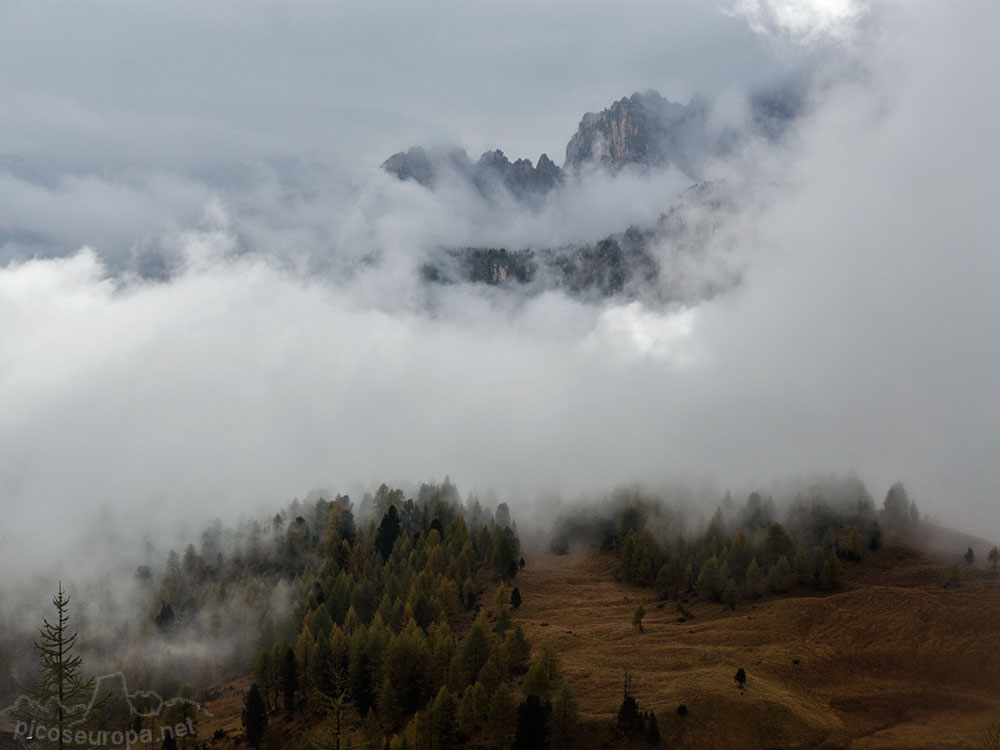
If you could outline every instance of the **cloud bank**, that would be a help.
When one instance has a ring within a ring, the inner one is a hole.
[[[970,3],[945,9],[926,4],[879,6],[880,43],[850,53],[854,75],[824,78],[811,92],[809,114],[781,147],[757,145],[718,171],[744,192],[743,212],[724,228],[726,257],[736,258],[744,279],[734,290],[693,306],[656,308],[632,299],[589,305],[554,291],[525,301],[485,287],[458,285],[428,292],[414,273],[426,248],[438,242],[560,242],[654,220],[683,186],[672,175],[592,182],[534,214],[473,205],[377,174],[360,180],[357,193],[322,168],[260,160],[238,190],[152,165],[131,176],[32,176],[9,167],[0,178],[8,242],[23,248],[46,215],[54,215],[52,234],[72,250],[29,259],[14,250],[0,274],[0,491],[8,517],[0,562],[16,575],[35,562],[70,563],[58,546],[102,506],[107,516],[128,525],[254,512],[312,487],[451,476],[465,489],[493,488],[506,500],[672,476],[713,477],[720,487],[750,487],[800,472],[857,472],[877,498],[898,478],[925,512],[962,527],[998,535],[996,445],[1000,443],[998,218],[993,203],[999,191],[997,60],[987,31],[999,20],[995,4]],[[160,281],[135,276],[117,259],[141,252],[146,243],[168,248],[169,270]]]
[[[857,34],[858,26],[869,10],[868,3],[861,0],[735,0],[730,11],[735,15],[744,18],[755,32],[767,36],[782,36],[802,46],[822,43],[843,43],[851,41]]]

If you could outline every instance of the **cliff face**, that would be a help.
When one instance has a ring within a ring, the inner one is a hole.
[[[596,242],[545,248],[512,250],[494,247],[438,248],[430,253],[421,270],[424,281],[435,284],[476,283],[522,290],[530,295],[557,288],[586,299],[599,299],[621,295],[663,302],[690,302],[709,298],[741,282],[739,268],[728,265],[713,245],[721,241],[718,234],[727,221],[737,210],[737,204],[724,182],[698,184],[684,192],[676,203],[651,228],[632,227]]]
[[[511,163],[501,150],[482,154],[474,170],[473,179],[482,192],[489,192],[491,188],[497,184],[501,184],[514,195],[520,197],[530,194],[544,194],[557,185],[562,179],[562,170],[551,161],[545,153],[540,156],[535,167],[530,160],[521,158]]]
[[[672,103],[652,91],[623,98],[599,113],[587,113],[567,145],[565,169],[577,169],[589,163],[612,169],[633,165],[655,167],[673,164],[695,178],[696,155],[705,149],[705,125],[708,107],[696,100],[687,105]],[[411,179],[432,189],[447,170],[470,183],[483,195],[489,195],[500,185],[518,198],[543,195],[561,183],[564,177],[563,170],[543,153],[535,166],[526,158],[511,162],[501,150],[485,152],[475,164],[461,149],[427,151],[419,146],[393,155],[382,164],[382,168],[402,180]]]
[[[675,167],[696,183],[706,179],[704,167],[712,158],[726,155],[737,147],[741,139],[753,135],[774,139],[780,138],[802,107],[801,95],[791,89],[755,94],[749,98],[750,124],[746,130],[720,129],[710,123],[711,103],[696,96],[687,104],[671,102],[654,91],[639,92],[619,100],[600,112],[585,114],[567,145],[565,162],[562,169],[543,153],[534,166],[529,159],[510,160],[499,150],[485,152],[475,164],[461,149],[442,149],[427,151],[419,147],[395,154],[384,162],[382,167],[402,180],[412,179],[431,189],[448,170],[466,181],[484,195],[490,195],[500,186],[517,198],[531,201],[543,196],[563,181],[564,173],[594,166],[614,171],[631,166],[646,168]]]
[[[566,148],[565,169],[577,169],[591,162],[614,170],[628,165],[661,166],[672,163],[687,171],[693,162],[692,153],[702,149],[707,107],[696,100],[687,105],[672,103],[652,90],[620,99],[602,112],[585,114]],[[563,180],[563,170],[543,153],[535,166],[526,158],[511,162],[501,150],[485,152],[474,164],[462,149],[425,150],[419,146],[390,156],[381,167],[402,180],[411,179],[432,189],[447,170],[472,183],[485,196],[501,185],[517,197],[548,192]]]
[[[697,98],[685,105],[670,102],[655,92],[649,91],[622,98],[600,113],[586,113],[567,146],[565,168],[577,169],[587,164],[596,164],[613,169],[634,165],[650,167],[673,164],[694,178],[699,155],[713,149],[707,131],[708,106]]]
[[[566,165],[577,167],[589,161],[620,164],[631,162],[644,162],[648,159],[649,141],[644,112],[638,107],[633,107],[629,99],[623,98],[600,113],[585,113],[576,132],[571,138],[566,149]]]
[[[420,271],[425,282],[433,284],[479,283],[534,294],[556,287],[584,299],[626,296],[661,302],[691,302],[708,298],[740,283],[741,267],[728,253],[727,225],[738,205],[724,182],[705,181],[712,160],[739,150],[742,138],[780,139],[804,105],[793,89],[750,96],[747,122],[736,130],[712,121],[710,103],[696,97],[686,104],[671,102],[652,90],[620,99],[599,113],[586,113],[566,147],[566,161],[562,169],[543,153],[534,166],[529,159],[510,160],[501,150],[487,151],[474,163],[462,149],[425,150],[417,147],[391,156],[381,167],[401,180],[413,180],[433,190],[444,177],[488,199],[512,196],[528,207],[543,205],[547,195],[567,179],[586,178],[588,170],[677,169],[695,183],[651,227],[634,227],[593,242],[554,247],[510,248],[482,246],[430,248]]]
[[[513,251],[502,248],[471,247],[440,250],[421,268],[424,281],[441,284],[472,282],[494,286],[525,287],[528,292],[537,293],[549,288],[561,288],[573,294],[596,298],[616,296],[631,288],[636,292],[643,286],[655,283],[660,268],[646,245],[646,238],[634,231],[623,235],[612,235],[596,243],[536,250],[529,249]]]

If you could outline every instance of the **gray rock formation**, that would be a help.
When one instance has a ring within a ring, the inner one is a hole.
[[[704,155],[715,151],[714,140],[707,130],[709,108],[706,102],[696,98],[686,105],[670,102],[653,90],[621,99],[600,113],[586,113],[567,146],[565,169],[577,169],[587,164],[596,164],[613,169],[634,165],[646,167],[662,167],[672,164],[696,180],[697,164]]]
[[[430,189],[434,189],[443,173],[450,171],[468,178],[472,174],[473,166],[464,150],[456,148],[427,150],[417,145],[404,152],[399,152],[389,157],[380,167],[402,180],[413,180]]]
[[[536,166],[529,159],[518,159],[512,163],[501,150],[485,152],[474,165],[463,150],[457,149],[428,151],[420,147],[414,147],[405,152],[394,153],[381,167],[401,180],[413,180],[432,190],[447,173],[467,183],[485,196],[493,195],[500,187],[521,200],[543,195],[560,183],[563,178],[562,170],[545,154],[540,155]]]
[[[501,150],[485,152],[475,164],[462,149],[427,150],[417,147],[392,155],[381,166],[402,180],[412,179],[432,190],[443,174],[450,171],[486,197],[502,188],[518,199],[535,200],[563,182],[564,171],[575,171],[587,166],[597,166],[614,171],[627,167],[654,168],[675,167],[696,182],[705,179],[704,166],[710,158],[722,156],[736,149],[743,138],[754,136],[779,139],[802,108],[802,96],[792,87],[754,94],[750,100],[750,123],[747,132],[712,127],[710,120],[712,106],[707,100],[695,96],[686,104],[672,102],[651,90],[620,99],[601,112],[585,114],[567,145],[565,162],[562,169],[543,153],[534,167],[528,159],[510,161]]]
[[[493,247],[439,248],[421,268],[424,281],[435,284],[478,283],[534,294],[556,287],[583,298],[596,299],[623,296],[658,302],[692,302],[711,297],[741,282],[738,269],[722,268],[714,255],[718,232],[738,208],[725,182],[700,183],[684,192],[673,206],[659,218],[654,226],[645,228],[632,227],[623,232],[610,235],[598,242],[550,248],[512,250]]]

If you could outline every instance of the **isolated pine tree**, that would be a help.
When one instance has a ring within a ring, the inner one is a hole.
[[[740,667],[737,671],[734,677],[734,679],[738,684],[741,689],[745,686],[747,679],[746,674],[744,668]]]
[[[623,700],[617,714],[617,729],[619,736],[624,736],[639,723],[640,715],[638,703],[633,693],[633,679],[631,667],[623,667]]]
[[[633,615],[632,622],[633,626],[641,633],[643,632],[643,628],[642,621],[646,613],[645,607],[640,603]]]
[[[519,608],[522,602],[522,597],[518,587],[515,586],[511,594],[510,602],[512,607],[515,609]]]
[[[41,715],[30,717],[36,719],[45,719],[59,729],[58,747],[63,750],[63,731],[76,709],[85,710],[93,696],[94,680],[83,677],[81,666],[81,657],[73,653],[77,637],[77,632],[70,633],[68,627],[69,618],[68,609],[70,597],[63,591],[60,580],[57,594],[52,600],[57,613],[54,624],[43,618],[43,626],[40,630],[40,641],[34,641],[34,647],[38,653],[41,663],[41,678],[29,691]]]

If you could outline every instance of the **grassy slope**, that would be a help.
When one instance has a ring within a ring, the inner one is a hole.
[[[789,595],[728,610],[720,605],[688,604],[696,618],[680,624],[672,601],[659,610],[650,592],[614,581],[612,557],[598,554],[532,555],[517,581],[525,601],[516,616],[535,646],[548,643],[557,649],[588,726],[580,747],[601,747],[621,699],[622,666],[631,666],[641,707],[656,711],[666,746],[688,748],[743,747],[780,748],[963,748],[971,746],[1000,711],[1000,583],[972,572],[958,590],[941,588],[947,569],[898,547],[861,566],[847,565],[845,586],[829,596]],[[638,602],[646,604],[645,633],[636,633],[630,622]],[[732,676],[741,665],[748,672],[748,687],[741,693]],[[675,714],[679,703],[688,705],[688,717]]]
[[[658,609],[651,591],[623,585],[613,577],[614,560],[610,555],[578,552],[562,557],[533,553],[516,581],[525,600],[513,618],[522,625],[535,647],[548,643],[559,652],[569,684],[578,698],[585,724],[578,750],[602,747],[621,699],[622,666],[631,666],[641,708],[656,712],[666,748],[967,748],[973,746],[990,722],[1000,718],[1000,582],[971,571],[959,589],[941,588],[949,568],[900,547],[858,565],[845,564],[846,582],[840,591],[826,596],[802,592],[727,609],[720,605],[688,603],[696,618],[680,624],[673,601]],[[199,740],[208,740],[215,729],[226,729],[229,737],[209,747],[232,747],[242,732],[239,714],[249,679],[219,685],[206,706],[215,716],[200,719]],[[293,737],[311,720],[306,712],[289,721],[281,712],[272,718],[282,736]],[[631,627],[632,613],[641,601],[648,609],[641,635]],[[742,694],[732,676],[741,665],[749,676]],[[683,702],[690,708],[687,717],[677,717],[676,706]],[[492,591],[487,591],[482,601],[492,609]]]

